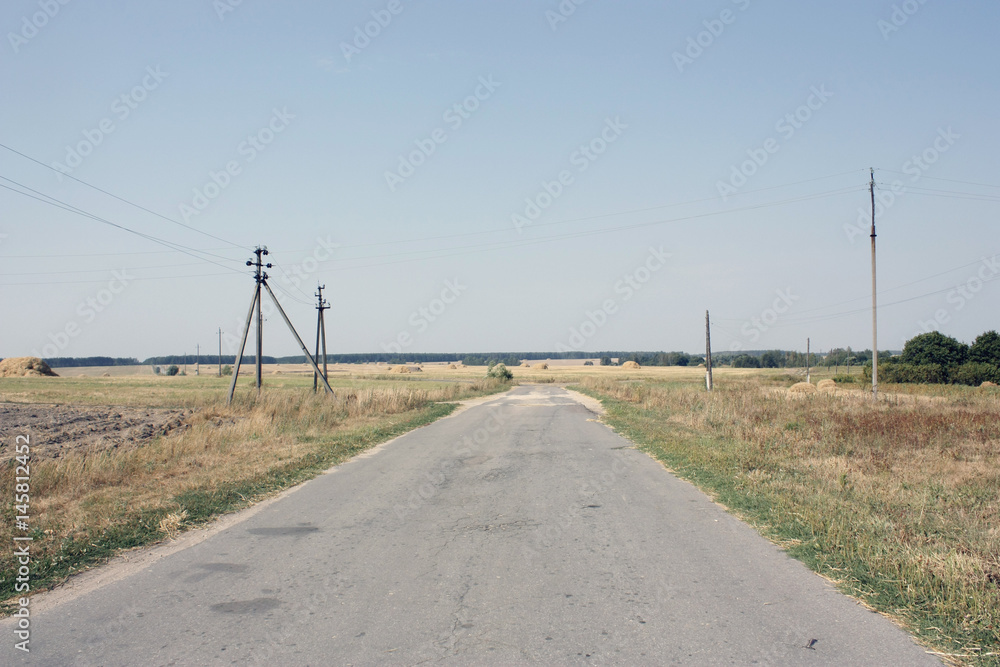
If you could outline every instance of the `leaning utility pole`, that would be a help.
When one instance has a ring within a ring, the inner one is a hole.
[[[320,352],[321,334],[322,334],[323,374],[324,378],[327,378],[327,359],[326,340],[324,311],[329,308],[329,303],[323,299],[322,292],[326,285],[317,286],[318,292],[314,295],[318,298],[318,303],[316,307],[318,312],[315,356],[318,360]],[[318,391],[318,373],[314,373],[314,392]]]
[[[872,327],[873,341],[872,352],[873,356],[872,381],[872,394],[873,400],[877,400],[878,386],[878,362],[877,339],[877,300],[876,277],[876,238],[875,215],[874,174],[873,169],[871,169],[870,191],[872,210],[871,241],[872,279]]]
[[[247,261],[247,266],[255,267],[255,291],[248,313],[239,349],[235,361],[235,366],[227,400],[231,404],[234,394],[243,354],[250,327],[255,309],[257,314],[256,386],[259,394],[262,384],[262,371],[261,367],[262,351],[262,328],[261,309],[262,287],[267,292],[316,374],[320,373],[319,367],[300,338],[267,282],[268,276],[262,269],[272,267],[271,263],[262,263],[262,257],[268,254],[266,247],[257,247],[255,251],[256,261],[252,260]],[[323,379],[324,386],[329,393],[334,394],[324,374]]]
[[[708,392],[713,390],[712,364],[711,353],[710,324],[709,311],[706,309],[706,384]]]

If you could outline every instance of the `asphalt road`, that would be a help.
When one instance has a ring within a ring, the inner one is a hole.
[[[631,665],[940,665],[890,621],[862,607],[790,558],[601,424],[573,394],[555,386],[528,386],[409,434],[320,477],[204,541],[160,559],[141,570],[32,615],[31,654],[17,652],[10,619],[0,624],[2,664],[75,665],[196,665],[211,664],[356,665],[466,664]]]

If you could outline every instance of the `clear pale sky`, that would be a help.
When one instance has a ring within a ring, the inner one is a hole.
[[[895,349],[926,327],[969,342],[984,330],[1000,328],[998,78],[1000,6],[986,0],[816,3],[721,0],[702,3],[412,0],[337,3],[187,0],[163,3],[8,0],[0,10],[0,143],[24,155],[0,148],[0,295],[0,356],[146,356],[215,351],[220,326],[231,354],[254,289],[245,263],[258,243],[270,248],[270,282],[309,346],[315,335],[315,287],[327,285],[329,350],[339,352],[403,351],[704,350],[704,310],[712,310],[714,349],[794,349],[871,346],[868,167],[876,168],[881,348]],[[277,312],[265,321],[265,355],[299,353]],[[84,212],[143,236],[14,192],[10,188]],[[120,199],[57,174],[57,168]]]

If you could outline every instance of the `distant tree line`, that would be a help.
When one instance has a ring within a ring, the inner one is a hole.
[[[900,356],[879,361],[879,381],[890,383],[925,383],[979,385],[987,381],[1000,384],[1000,334],[991,330],[982,334],[975,339],[971,346],[936,331],[919,335],[907,341]],[[871,379],[872,365],[869,361],[864,370],[866,378]]]
[[[43,359],[51,367],[77,367],[100,366],[133,366],[142,364],[135,358],[117,358],[101,356],[93,357],[62,357]]]

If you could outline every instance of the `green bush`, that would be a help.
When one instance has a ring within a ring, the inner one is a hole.
[[[487,373],[487,378],[494,378],[508,381],[513,379],[513,373],[502,363],[496,363],[490,367]]]
[[[176,365],[173,365],[169,366],[166,372],[167,376],[176,376],[179,372],[180,368]]]
[[[939,364],[914,364],[898,362],[879,363],[879,381],[889,383],[913,383],[940,384],[949,382],[947,370]],[[863,368],[863,377],[869,383],[872,377],[872,365],[869,361]]]
[[[978,386],[987,381],[1000,384],[1000,368],[994,364],[977,362],[969,362],[950,370],[949,377],[950,381],[954,384],[961,384],[965,385]]]

